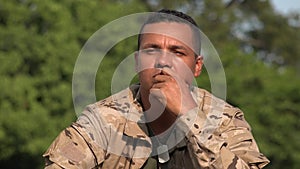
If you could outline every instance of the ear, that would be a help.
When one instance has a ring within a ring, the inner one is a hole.
[[[200,56],[197,56],[195,61],[196,63],[195,62],[196,65],[195,66],[194,77],[198,77],[201,73],[203,64],[203,56],[199,55]]]
[[[139,64],[139,57],[138,59],[139,55],[139,51],[137,51],[134,53],[135,61],[135,70],[138,74],[140,68],[138,67],[140,67]]]

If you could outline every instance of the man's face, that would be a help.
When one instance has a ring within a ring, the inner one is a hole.
[[[193,40],[193,33],[191,29],[188,25],[182,23],[168,22],[161,22],[159,23],[148,24],[143,28],[141,39],[139,52],[135,55],[136,63],[136,68],[139,73],[139,78],[141,85],[141,89],[144,90],[149,91],[153,84],[153,79],[156,75],[161,73],[163,67],[167,67],[181,78],[188,84],[192,84],[193,78],[199,76],[202,66],[202,56],[195,56]]]

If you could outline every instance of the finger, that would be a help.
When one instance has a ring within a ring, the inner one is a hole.
[[[162,89],[165,85],[166,87],[165,83],[161,82],[157,83],[156,83],[152,85],[152,88],[155,89]]]
[[[168,75],[173,78],[176,82],[178,84],[181,86],[181,85],[188,86],[189,86],[187,82],[179,76],[178,75],[175,71],[169,68],[165,67],[164,67],[162,71],[162,74],[164,74]]]
[[[162,70],[162,74],[171,76],[175,78],[177,77],[177,76],[176,72],[171,69],[167,67],[164,67]]]
[[[160,82],[164,82],[168,81],[173,80],[173,79],[174,78],[169,75],[158,75],[153,78],[154,79],[153,82],[156,83]]]
[[[177,82],[175,83],[182,84],[183,84],[184,80],[179,76],[178,75],[175,71],[169,68],[165,67],[164,67],[162,71],[162,74],[167,75],[171,77]]]
[[[160,89],[152,88],[150,90],[150,94],[155,97],[162,103],[165,101],[165,97],[163,93]]]

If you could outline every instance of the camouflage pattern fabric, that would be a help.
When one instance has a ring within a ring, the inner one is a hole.
[[[193,88],[194,98],[199,102],[199,107],[190,111],[178,118],[170,134],[166,144],[171,145],[169,151],[170,160],[163,164],[158,163],[155,156],[152,157],[154,144],[152,138],[150,138],[147,126],[143,121],[143,110],[139,100],[139,85],[134,85],[129,88],[96,103],[90,105],[85,109],[76,122],[62,131],[43,155],[46,161],[45,166],[46,169],[66,168],[109,168],[123,168],[127,169],[144,168],[215,168],[219,169],[224,168],[228,168],[253,169],[262,168],[269,163],[268,159],[260,153],[257,145],[251,133],[250,127],[244,118],[242,111],[215,97],[205,90],[198,88]]]

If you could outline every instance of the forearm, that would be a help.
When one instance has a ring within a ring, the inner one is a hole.
[[[212,168],[216,169],[223,168],[249,169],[263,168],[266,164],[267,159],[263,156],[261,156],[259,152],[254,151],[250,151],[244,150],[245,151],[236,152],[232,150],[225,144],[221,147],[219,151],[213,152],[214,150],[209,146],[203,145],[205,144],[200,144],[198,143],[198,139],[194,138],[190,138],[188,145],[188,149],[193,162],[200,166],[199,167],[208,168]],[[241,154],[241,153],[245,153],[246,154]]]
[[[260,153],[255,142],[248,125],[243,118],[240,118],[241,112],[237,113],[230,112],[233,114],[228,119],[220,114],[212,112],[206,116],[203,112],[198,112],[196,117],[194,110],[180,117],[179,125],[182,131],[184,131],[187,139],[187,144],[190,156],[194,162],[194,164],[200,167],[217,168],[263,168],[269,161]]]

